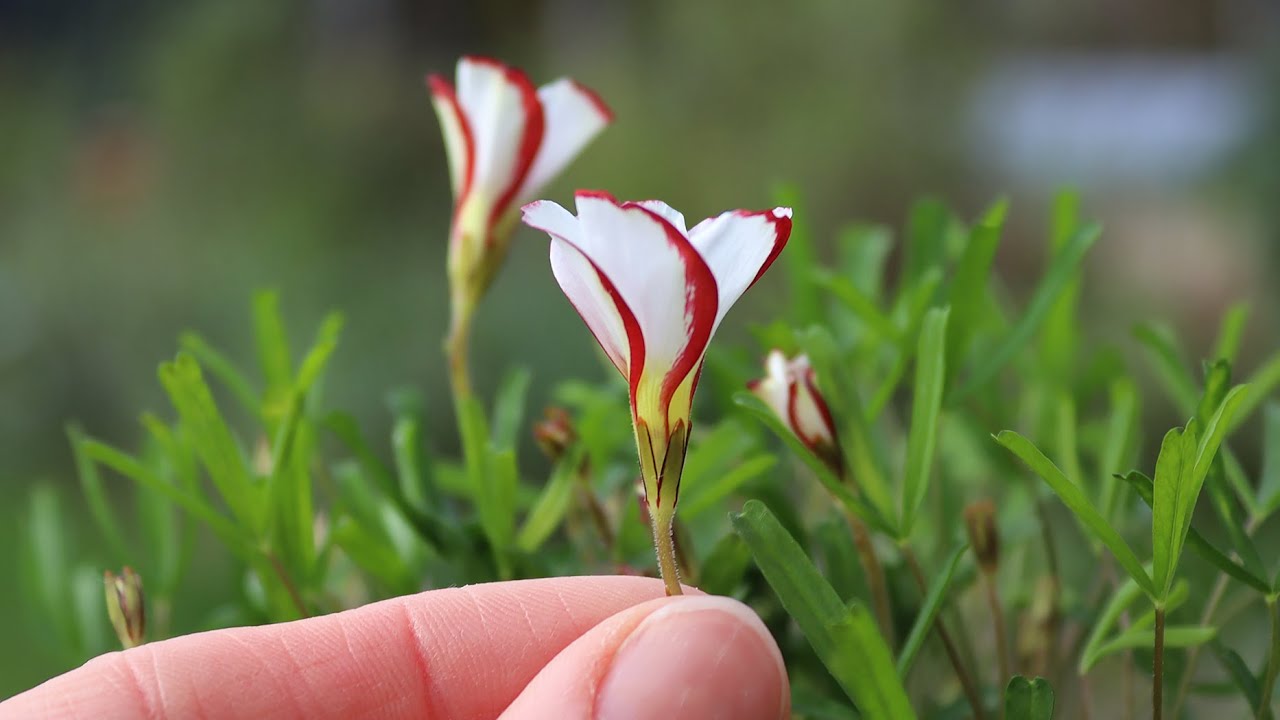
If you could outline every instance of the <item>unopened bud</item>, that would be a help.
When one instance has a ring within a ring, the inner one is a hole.
[[[970,503],[964,510],[964,515],[967,533],[972,547],[979,564],[984,573],[990,574],[995,572],[999,561],[999,534],[996,522],[996,506],[990,499]]]
[[[104,574],[105,597],[109,618],[122,646],[127,649],[143,644],[145,631],[145,606],[142,582],[140,576],[131,568],[126,565],[118,576],[108,569]]]
[[[555,461],[560,459],[577,438],[571,416],[563,408],[552,406],[545,409],[543,419],[534,425],[533,434],[536,442],[549,459]]]

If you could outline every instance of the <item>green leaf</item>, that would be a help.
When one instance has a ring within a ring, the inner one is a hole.
[[[1193,526],[1189,531],[1186,540],[1187,545],[1203,558],[1230,576],[1265,594],[1270,592],[1270,588],[1264,579],[1233,560],[1206,540]],[[1139,471],[1132,471],[1126,475],[1117,477],[1132,486],[1149,508],[1153,500],[1153,481]]]
[[[836,243],[839,250],[839,274],[849,278],[860,291],[878,303],[882,297],[884,282],[887,274],[884,268],[893,244],[892,231],[884,226],[855,224],[844,227],[839,231]]]
[[[944,603],[956,570],[968,547],[967,543],[961,545],[954,550],[945,564],[942,571],[931,582],[921,607],[917,614],[916,619],[901,649],[897,663],[897,672],[905,681],[918,654]]]
[[[416,508],[434,508],[439,502],[430,474],[424,469],[425,461],[422,450],[421,425],[418,417],[406,414],[397,418],[393,427],[392,440],[395,466],[399,489],[406,502]]]
[[[784,607],[796,622],[828,670],[854,702],[864,717],[875,719],[904,720],[915,716],[895,667],[890,650],[878,631],[872,615],[859,605],[846,606],[814,566],[802,549],[761,502],[747,501],[742,513],[730,516],[734,527],[750,549],[759,567]]]
[[[1166,434],[1157,459],[1153,486],[1152,525],[1153,560],[1153,580],[1158,593],[1157,600],[1162,601],[1172,582],[1181,548],[1180,523],[1184,514],[1189,516],[1188,505],[1193,509],[1199,488],[1188,488],[1192,472],[1191,468],[1194,461],[1194,433],[1189,426],[1185,431],[1181,429],[1173,429]]]
[[[1215,638],[1208,646],[1225,670],[1233,683],[1241,692],[1251,708],[1257,708],[1261,703],[1261,689],[1258,679],[1247,666],[1240,655]]]
[[[1032,338],[1062,293],[1070,286],[1085,255],[1100,235],[1100,226],[1091,222],[1081,227],[1071,239],[1055,256],[1021,317],[1002,339],[988,352],[982,353],[983,360],[973,371],[966,382],[954,390],[948,400],[950,405],[962,401],[994,379],[999,372]]]
[[[774,468],[778,460],[773,454],[755,455],[740,462],[731,469],[713,478],[707,478],[702,482],[686,487],[682,481],[680,509],[680,516],[688,521],[715,507],[747,483]]]
[[[1080,325],[1077,310],[1081,271],[1078,269],[1053,305],[1044,321],[1039,353],[1040,363],[1046,377],[1065,379],[1070,377],[1072,360],[1077,357],[1077,336]],[[1078,193],[1068,189],[1059,192],[1054,199],[1050,229],[1050,250],[1057,254],[1067,245],[1080,226]]]
[[[72,425],[67,428],[82,492],[89,507],[90,513],[102,534],[113,557],[113,564],[123,564],[130,562],[131,554],[111,505],[96,464],[80,451],[80,443],[86,436],[78,426]]]
[[[521,423],[525,412],[526,399],[532,376],[527,368],[520,367],[512,370],[502,380],[496,398],[493,419],[493,443],[495,448],[504,449],[517,447],[517,440]]]
[[[253,385],[235,366],[228,358],[215,349],[201,336],[192,332],[184,332],[179,339],[180,348],[194,356],[209,372],[228,388],[236,399],[251,416],[260,419],[262,415],[262,407],[258,392]]]
[[[1101,515],[1108,520],[1115,523],[1122,487],[1116,480],[1125,462],[1133,456],[1138,434],[1138,394],[1134,384],[1128,377],[1122,377],[1113,382],[1109,390],[1111,409],[1106,431],[1104,444],[1098,459],[1099,468],[1103,474]]]
[[[729,531],[709,551],[701,564],[698,585],[699,589],[709,594],[727,596],[732,595],[741,583],[751,560],[751,553],[747,545],[738,534]]]
[[[903,538],[909,536],[928,489],[928,481],[932,470],[938,427],[938,421],[945,381],[946,333],[949,309],[933,309],[928,312],[920,337],[911,423],[908,436],[901,508],[902,516],[899,524]]]
[[[866,328],[884,341],[896,345],[901,345],[904,340],[901,331],[891,318],[880,309],[872,298],[865,294],[849,279],[826,270],[816,270],[813,282],[829,291],[864,324]]]
[[[239,446],[221,415],[203,378],[199,365],[191,355],[180,353],[174,361],[160,365],[159,377],[207,473],[235,518],[257,536],[261,536],[265,521],[262,500],[262,486],[251,481],[249,472]]]
[[[1107,604],[1094,623],[1088,639],[1082,649],[1078,666],[1079,675],[1084,675],[1101,657],[1100,652],[1106,644],[1106,640],[1122,614],[1132,603],[1142,595],[1142,589],[1129,577],[1113,593]]]
[[[1134,626],[1099,647],[1093,659],[1094,663],[1110,655],[1124,650],[1140,648],[1151,648],[1154,644],[1154,630],[1150,627],[1138,627]],[[1208,642],[1216,636],[1216,629],[1212,627],[1187,625],[1189,626],[1168,626],[1165,630],[1164,644],[1166,649],[1191,647]],[[1092,668],[1093,662],[1084,668],[1085,673]]]
[[[814,456],[780,419],[776,415],[771,408],[755,395],[747,391],[740,391],[732,397],[735,403],[749,412],[771,429],[814,473],[826,489],[841,503],[870,526],[892,536],[896,535],[894,530],[877,511],[852,494],[823,462]]]
[[[293,368],[287,333],[279,309],[278,293],[274,291],[259,291],[253,297],[253,318],[260,368],[266,384],[263,414],[268,420],[269,433],[274,431],[274,422],[285,412],[280,404],[293,386]]]
[[[1280,505],[1280,404],[1273,402],[1266,404],[1264,415],[1263,465],[1257,494],[1265,515],[1271,515]]]
[[[560,525],[570,506],[577,481],[577,473],[585,453],[585,448],[579,444],[569,449],[557,463],[550,477],[526,518],[516,538],[516,546],[522,553],[534,553]]]
[[[1266,362],[1253,373],[1247,383],[1249,388],[1243,400],[1233,423],[1233,428],[1248,418],[1266,399],[1270,397],[1280,383],[1280,353],[1275,353]]]
[[[1246,302],[1238,302],[1230,307],[1224,315],[1222,320],[1212,356],[1212,360],[1224,360],[1232,364],[1235,363],[1250,311],[1250,305]]]
[[[940,200],[930,197],[918,199],[910,211],[907,232],[907,241],[904,253],[903,281],[905,285],[913,284],[926,273],[945,262],[947,236],[953,222],[952,214]]]
[[[1055,702],[1054,692],[1049,682],[1041,676],[1029,681],[1025,676],[1017,675],[1011,679],[1006,687],[1004,697],[1004,712],[1003,717],[1007,720],[1052,720]]]
[[[1152,324],[1140,324],[1134,328],[1133,335],[1147,349],[1158,376],[1179,412],[1188,415],[1194,411],[1199,393],[1183,359],[1172,331],[1165,327]]]
[[[953,380],[966,356],[970,344],[987,311],[989,277],[1008,209],[1008,200],[1001,197],[972,229],[955,273],[949,293],[949,304],[952,309],[948,330],[946,365],[949,380]]]
[[[1022,460],[1033,471],[1042,478],[1076,516],[1085,528],[1089,531],[1108,548],[1119,563],[1149,596],[1156,597],[1156,590],[1151,578],[1144,569],[1142,564],[1121,536],[1101,515],[1088,500],[1080,488],[1064,476],[1061,471],[1028,440],[1015,432],[1006,430],[995,436],[996,441],[1005,447]]]
[[[68,651],[75,652],[78,641],[75,617],[70,603],[69,590],[72,567],[67,547],[69,530],[58,493],[50,484],[38,483],[31,488],[26,524],[26,546],[28,553],[26,569],[31,582],[21,584],[33,606],[42,612],[52,625],[57,641]]]
[[[942,274],[936,267],[925,273],[916,285],[903,290],[898,306],[895,310],[895,317],[904,316],[902,325],[907,328],[902,335],[908,339],[917,337],[926,313],[933,307],[942,278]],[[864,413],[868,421],[873,421],[878,417],[890,400],[906,373],[913,355],[909,352],[899,351],[894,363],[870,400]]]

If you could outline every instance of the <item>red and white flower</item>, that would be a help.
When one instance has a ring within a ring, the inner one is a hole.
[[[658,523],[668,523],[675,507],[690,425],[691,402],[709,341],[730,307],[763,274],[785,246],[791,230],[791,209],[783,208],[754,212],[739,210],[727,212],[687,229],[683,215],[660,201],[619,202],[604,192],[579,191],[576,195],[577,217],[549,200],[525,205],[523,222],[551,235],[550,258],[555,279],[628,384],[646,499]]]
[[[564,169],[595,136],[612,121],[612,113],[594,92],[566,77],[536,89],[523,72],[486,57],[463,57],[457,65],[455,86],[436,74],[427,79],[444,136],[455,203],[449,250],[449,275],[459,300],[474,304],[487,287],[505,255],[518,205],[536,196],[543,186]]]
[[[781,350],[774,349],[768,354],[765,365],[766,377],[748,383],[748,389],[765,402],[807,448],[839,474],[843,471],[843,459],[832,415],[826,402],[815,383],[815,375],[807,356],[800,355],[789,361]]]

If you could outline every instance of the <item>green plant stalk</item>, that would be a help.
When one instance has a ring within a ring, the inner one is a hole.
[[[969,673],[961,659],[955,644],[940,617],[934,624],[935,632],[942,643],[973,712],[973,720],[983,720],[985,714],[981,696]],[[926,579],[914,552],[909,545],[902,544],[902,553],[922,594],[927,593],[928,589]]]
[[[666,587],[666,592],[668,596],[684,594],[680,582],[679,566],[676,557],[674,538],[674,511],[651,513],[652,519],[651,523],[655,547],[660,573]]]
[[[847,521],[850,526],[854,545],[868,582],[876,615],[887,643],[891,648],[896,647],[896,641],[892,617],[892,611],[887,589],[886,578],[883,567],[876,555],[870,532],[865,523],[845,507]]]
[[[310,614],[302,597],[287,571],[275,553],[269,551],[266,556],[271,566],[301,618],[309,618]]]
[[[994,640],[997,651],[998,669],[1000,676],[997,687],[1007,684],[1012,675],[1005,624],[1006,621],[996,582],[995,573],[983,572],[984,585],[989,606],[991,611],[994,633]],[[1001,717],[1004,718],[1003,703],[1001,709]]]
[[[1045,497],[1041,494],[1034,502],[1046,558],[1046,564],[1054,589],[1052,597],[1056,598],[1060,597],[1061,581],[1060,566],[1055,542],[1053,536]],[[1056,678],[1056,645],[1061,633],[1062,615],[1055,606],[1049,617],[1049,626],[1046,636],[1046,646],[1043,651],[1045,675],[1051,679]]]
[[[1280,672],[1280,619],[1277,615],[1277,600],[1275,596],[1268,596],[1266,600],[1267,610],[1270,621],[1271,633],[1270,649],[1261,687],[1261,694],[1255,716],[1260,720],[1272,718],[1271,707],[1271,699],[1277,676]]]
[[[464,398],[470,398],[472,392],[469,368],[469,350],[473,309],[471,305],[461,301],[455,297],[452,303],[450,328],[445,341],[445,351],[449,368],[451,389],[455,399],[455,406]]]
[[[1163,666],[1165,619],[1165,609],[1157,604],[1155,611],[1153,660],[1152,707],[1152,720],[1163,720]]]

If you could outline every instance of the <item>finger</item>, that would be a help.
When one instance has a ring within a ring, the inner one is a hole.
[[[335,717],[490,718],[499,714],[549,660],[587,630],[621,610],[665,594],[660,580],[634,577],[580,577],[498,583],[435,591],[386,601],[342,613],[278,625],[209,632],[148,644],[133,650],[105,655],[0,705],[0,718],[190,718]]]
[[[503,714],[504,720],[571,720],[593,718],[604,720],[691,720],[695,719],[774,720],[789,717],[790,688],[779,649],[760,619],[747,606],[728,598],[709,596],[686,596],[654,600],[620,612],[574,641],[543,669]]]

